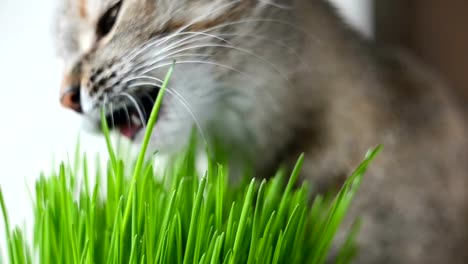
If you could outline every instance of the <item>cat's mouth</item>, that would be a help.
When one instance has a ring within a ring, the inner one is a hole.
[[[111,130],[115,130],[124,136],[132,140],[134,140],[139,133],[144,130],[148,121],[155,101],[158,94],[159,89],[150,89],[152,90],[134,94],[134,96],[126,98],[125,103],[112,107],[111,103],[107,107],[106,121]]]

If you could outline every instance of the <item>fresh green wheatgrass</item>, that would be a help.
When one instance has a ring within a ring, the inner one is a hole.
[[[145,154],[167,84],[174,67],[167,74],[150,117],[139,156],[134,160],[123,160],[116,155],[110,139],[108,127],[103,117],[103,129],[108,147],[109,159],[106,175],[95,173],[96,183],[90,187],[90,173],[86,156],[81,154],[73,166],[80,166],[80,172],[70,164],[62,163],[57,174],[42,176],[36,181],[34,209],[34,238],[32,242],[28,241],[22,228],[10,229],[6,205],[0,190],[0,200],[7,236],[6,246],[10,263],[20,264],[27,263],[196,263],[325,263],[333,238],[357,191],[366,169],[380,149],[369,152],[362,163],[349,178],[334,199],[328,199],[318,196],[311,202],[307,181],[297,188],[297,179],[303,160],[301,155],[291,175],[282,169],[270,180],[247,179],[234,186],[229,182],[228,167],[209,159],[207,173],[200,178],[195,167],[195,142],[191,143],[186,152],[173,160],[161,175],[156,175],[153,162],[144,160]],[[349,263],[357,252],[353,240],[358,231],[357,225],[350,233],[338,254],[337,263]],[[107,177],[105,185],[101,181],[102,176]]]

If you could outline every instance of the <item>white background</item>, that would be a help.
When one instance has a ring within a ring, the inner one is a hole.
[[[53,159],[60,161],[67,159],[67,151],[73,153],[80,126],[79,117],[73,113],[62,109],[58,101],[58,92],[61,75],[60,67],[55,59],[51,34],[52,24],[51,20],[54,0],[1,0],[0,5],[0,186],[4,194],[12,223],[22,225],[25,221],[29,225],[32,218],[32,208],[26,186],[34,190],[34,181],[41,170],[50,170]],[[372,32],[369,0],[330,0],[342,6],[351,23],[355,25],[368,36]],[[82,147],[89,153],[95,153],[104,148],[103,139],[81,133]],[[5,251],[3,221],[0,220],[0,248]]]

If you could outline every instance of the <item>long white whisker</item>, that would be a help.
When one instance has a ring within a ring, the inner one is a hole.
[[[164,57],[158,58],[156,60],[149,62],[143,63],[137,66],[132,70],[135,72],[137,72],[145,68],[164,60],[176,58],[181,56],[177,53],[179,53],[193,49],[200,48],[200,45],[192,45],[194,46],[190,46],[183,48],[181,48],[165,55]],[[217,45],[213,43],[214,44],[209,43],[212,45]],[[184,53],[187,54],[191,54],[189,53]],[[204,56],[208,56],[207,54]],[[202,48],[205,46],[201,47]]]
[[[147,76],[146,73],[162,68],[170,66],[176,64],[176,65],[191,64],[199,64],[211,66],[221,67],[234,72],[252,81],[252,83],[258,82],[257,81],[259,77],[255,77],[249,74],[248,73],[227,65],[210,61],[200,60],[180,60],[173,62],[171,58],[167,59],[172,61],[171,62],[165,63],[166,62],[161,62],[157,64],[155,64],[141,72],[139,76]],[[272,101],[274,100],[271,94],[270,93],[266,93],[266,97],[267,95]],[[124,81],[129,82],[133,80],[137,79],[137,77],[134,77]]]
[[[163,48],[157,52],[153,54],[150,54],[150,56],[155,57],[155,58],[159,56],[162,60],[163,59],[169,55],[166,54],[173,50],[189,44],[207,39],[209,37],[203,36],[205,37],[201,37],[193,39],[191,37],[185,38],[181,40],[171,44]],[[142,63],[138,63],[134,65],[134,68],[140,68]]]
[[[114,109],[112,100],[118,99],[118,97],[123,97],[123,95],[121,94],[114,94],[109,96],[108,94],[104,94],[103,104],[104,110],[107,116],[108,111],[107,110],[107,105],[109,105],[111,117],[113,128],[115,128],[115,122],[114,113]],[[125,103],[122,103],[122,107],[119,107],[120,104],[115,103],[117,104],[117,109],[123,109],[125,113],[127,122],[127,126],[130,127],[130,115]]]
[[[268,41],[276,45],[277,45],[286,49],[294,55],[299,61],[302,65],[306,67],[310,73],[311,69],[310,65],[303,60],[299,55],[295,49],[294,49],[282,42],[274,39],[259,35],[247,34],[224,33],[222,33],[218,35],[221,36],[225,36],[244,37],[248,37],[267,40]],[[192,54],[188,53],[187,54],[179,55],[172,56],[171,58],[192,56]],[[208,57],[212,55],[197,53],[193,53],[194,58],[196,56],[204,56]]]
[[[241,75],[242,76],[254,82],[258,79],[258,77],[256,78],[249,74],[245,72],[232,67],[224,64],[208,61],[191,60],[187,60],[183,61],[180,60],[175,62],[176,65],[183,64],[201,64],[220,67],[227,69]],[[154,70],[161,68],[170,66],[175,64],[172,62],[170,63],[161,63],[157,65],[155,65],[141,73],[141,75],[143,75]],[[265,94],[272,100],[273,100],[273,96],[269,93]]]
[[[198,22],[196,19],[184,26],[178,29],[176,32],[172,33],[168,36],[162,38],[158,38],[154,43],[145,43],[142,48],[134,52],[138,54],[135,54],[131,55],[131,59],[133,59],[140,54],[146,50],[150,47],[156,45],[161,45],[175,37],[179,36],[185,33],[201,33],[208,34],[208,32],[225,27],[246,23],[264,22],[268,22],[275,23],[291,27],[307,35],[310,35],[306,30],[290,22],[281,20],[273,19],[264,19],[260,18],[258,19],[247,19],[241,20],[220,24],[199,32],[184,32],[184,30],[190,28],[194,24]],[[225,8],[230,5],[235,4],[240,1],[240,0],[229,3],[225,6],[218,9]],[[274,6],[280,7],[279,3]],[[271,2],[268,4],[272,4]],[[190,38],[194,36],[188,37]]]
[[[169,35],[167,36],[159,36],[148,40],[142,44],[136,47],[131,51],[129,53],[122,57],[122,60],[127,61],[134,59],[134,58],[140,54],[136,54],[139,53],[141,53],[148,49],[150,47],[156,45],[158,45],[172,36]]]
[[[129,127],[131,127],[131,120],[129,112],[127,107],[125,103],[123,104],[123,108],[124,110],[126,115],[127,125]]]
[[[188,23],[184,26],[181,27],[176,31],[167,36],[158,39],[152,43],[150,43],[154,40],[150,40],[146,42],[138,48],[129,54],[128,55],[133,57],[136,55],[133,53],[140,53],[142,52],[151,46],[156,45],[160,45],[168,41],[177,36],[180,36],[182,32],[183,33],[191,33],[189,32],[183,31],[189,28],[203,19],[201,15],[200,17],[193,19],[192,22]],[[227,8],[240,2],[242,1],[240,0],[234,0],[236,1],[231,1],[226,4],[220,6],[211,11],[211,13],[217,12],[223,9]],[[199,33],[201,32],[197,32],[195,33]],[[207,32],[202,32],[205,33]]]
[[[244,72],[237,69],[224,64],[208,61],[187,60],[185,61],[176,61],[175,63],[176,65],[181,64],[204,64],[208,65],[217,66],[233,71],[246,77],[250,79],[256,80],[252,76]],[[160,68],[169,66],[175,64],[171,62],[172,63],[164,63],[152,66],[149,68],[144,70],[141,74],[145,74],[152,71]]]
[[[171,61],[173,57],[179,53],[184,52],[182,51],[187,51],[191,49],[199,48],[201,46],[199,45],[190,46],[176,50],[169,54],[165,54],[167,55],[165,57],[157,58],[156,60],[149,62],[148,62],[145,64],[140,65],[140,66],[133,69],[133,72],[137,72],[141,70],[152,66],[162,61],[168,60],[170,59]],[[215,45],[214,42],[213,45]]]
[[[157,52],[154,56],[157,56],[183,43],[188,44],[183,42],[190,40],[195,37],[200,35],[203,36],[201,39],[212,38],[217,39],[223,42],[230,43],[229,41],[218,36],[211,34],[203,32],[183,32],[173,36],[176,37],[186,35],[190,35],[182,39],[176,41],[165,47]],[[125,57],[125,60],[132,60],[139,56],[142,53],[154,45],[149,44],[144,47],[140,50],[132,55],[133,56]],[[166,39],[161,42],[157,41],[153,44],[159,46],[169,40],[170,39]],[[194,41],[189,42],[190,43]]]
[[[140,106],[133,96],[126,92],[120,92],[119,95],[125,96],[127,98],[133,103],[135,107],[141,121],[144,128],[146,128],[146,122],[144,118],[143,111],[142,113],[141,108]]]
[[[293,85],[292,84],[287,76],[274,64],[268,60],[258,55],[251,51],[234,46],[229,45],[217,44],[203,44],[199,45],[196,45],[184,48],[172,53],[168,56],[174,55],[183,51],[200,48],[212,47],[217,48],[224,48],[231,49],[246,53],[247,54],[253,56],[258,59],[266,63],[271,67],[279,74],[291,85]],[[135,69],[135,71],[138,71],[142,69],[140,66],[139,68]],[[163,59],[159,59],[153,63],[157,63]],[[144,74],[148,72],[147,70],[142,73]],[[217,63],[211,62],[215,65]],[[151,64],[150,66],[147,67],[151,67]],[[227,65],[222,65],[225,66]]]
[[[178,30],[163,38],[159,39],[153,43],[145,43],[144,46],[147,46],[136,51],[136,53],[140,53],[145,51],[148,48],[154,45],[161,45],[175,37],[179,36],[184,33],[191,33],[189,32],[184,31],[200,21],[201,21],[202,17],[201,15],[200,17],[193,19],[192,22],[188,23],[184,26],[180,27]],[[228,3],[220,6],[214,9],[211,13],[220,11],[221,10],[227,8],[240,2],[242,0],[234,0],[236,1],[231,1]],[[133,57],[139,56],[137,55],[130,55]],[[199,33],[207,33],[205,32],[196,32]]]
[[[169,59],[174,60],[174,59],[177,60],[177,58],[186,57],[212,57],[215,55],[203,53],[183,53],[185,54],[181,54],[170,56]]]
[[[261,35],[245,34],[225,33],[221,33],[220,36],[227,36],[244,37],[248,37],[266,40],[273,43],[274,44],[284,48],[291,52],[300,62],[300,63],[308,69],[308,71],[311,71],[310,65],[307,63],[301,58],[296,50],[292,48],[288,45],[280,41],[267,37]]]
[[[163,80],[155,77],[144,75],[137,77],[136,79],[135,77],[135,81],[137,79],[146,79],[151,80],[156,82],[160,85],[161,84],[163,84]],[[189,104],[188,102],[177,90],[169,88],[168,90],[170,93],[174,93],[176,95],[181,99],[183,103],[188,105]],[[152,86],[156,86],[157,85],[153,83]],[[133,85],[131,85],[128,87],[133,87]]]
[[[170,38],[167,40],[169,40],[174,37],[179,35],[182,32],[187,32],[183,30],[185,30],[188,29],[195,24],[201,21],[203,21],[203,15],[198,16],[200,17],[195,18],[190,22],[183,26],[178,29],[178,30],[171,34]],[[215,13],[219,11],[227,8],[240,2],[242,1],[240,0],[233,0],[235,1],[231,1],[223,5],[219,6],[211,11],[210,13]]]
[[[179,36],[184,33],[192,34],[192,36],[189,36],[188,39],[193,38],[193,33],[199,33],[197,34],[203,33],[207,34],[208,32],[219,29],[225,27],[232,26],[245,23],[268,22],[288,26],[305,34],[310,35],[306,30],[290,22],[281,20],[273,19],[264,19],[260,18],[258,19],[249,19],[241,20],[220,24],[212,27],[200,32],[182,32],[197,22],[196,20],[180,28],[175,32],[168,36],[162,37],[155,40],[153,39],[146,42],[138,48],[129,53],[123,60],[128,61],[129,59],[133,59],[151,47],[155,45],[161,45],[175,37]],[[239,0],[226,5],[234,4],[239,1]],[[318,39],[314,38],[318,44],[320,42]],[[187,41],[187,38],[183,39]]]
[[[137,80],[150,80],[162,85],[163,81],[164,80],[151,76],[146,75],[142,75],[140,76],[134,77],[129,80],[129,82]],[[206,94],[197,94],[200,96],[204,96],[209,94],[213,95],[213,91],[207,91]],[[170,89],[172,90],[172,92],[178,93],[178,91],[174,89]],[[223,94],[223,93],[218,91],[218,94]],[[187,100],[185,100],[187,104],[189,104]],[[228,94],[226,91],[225,94]],[[181,97],[183,96],[181,95],[180,95]]]
[[[168,56],[167,53],[182,46],[209,38],[215,38],[219,40],[221,40],[227,43],[231,43],[230,42],[222,38],[209,34],[202,34],[203,36],[198,38],[192,39],[196,36],[201,34],[202,33],[198,32],[187,32],[191,34],[190,36],[174,42],[158,51],[157,53],[153,54],[150,55],[154,57],[160,56],[162,60],[163,59]],[[133,68],[141,68],[142,64],[146,63],[143,61],[143,62],[135,64]]]
[[[166,92],[171,95],[177,98],[191,116],[200,133],[201,136],[205,142],[206,143],[208,142],[207,141],[202,128],[198,120],[195,115],[186,99],[179,93],[173,89],[171,89],[168,87],[166,87]],[[129,85],[129,88],[137,87],[142,86],[146,86],[161,87],[159,86],[161,85],[150,82],[138,82],[140,83],[135,83],[131,85]],[[159,79],[155,78],[157,82]]]
[[[271,19],[264,19],[260,18],[258,19],[250,19],[240,20],[232,22],[221,24],[207,29],[201,32],[181,32],[188,28],[196,22],[190,23],[180,28],[169,36],[158,39],[152,43],[151,42],[144,45],[143,44],[144,48],[140,49],[140,51],[136,51],[139,55],[150,47],[157,44],[158,45],[162,44],[183,33],[189,34],[189,36],[181,41],[183,42],[178,41],[178,44],[173,43],[170,47],[165,48],[164,51],[161,51],[157,54],[160,54],[173,48],[175,48],[179,45],[184,45],[188,43],[182,44],[184,41],[188,41],[196,36],[203,35],[206,37],[216,37],[213,35],[208,34],[208,32],[225,27],[246,23],[266,22],[275,23],[282,25],[288,26],[302,32],[307,35],[310,35],[307,31],[290,22],[281,20]],[[133,58],[137,56],[132,52],[132,56]],[[316,39],[318,44],[320,42]],[[199,40],[203,39],[203,36],[201,39],[197,39]],[[227,41],[224,38],[223,41]],[[163,56],[168,57],[169,55]]]
[[[154,77],[145,75],[141,75],[143,76],[137,76],[132,78],[127,81],[128,82],[141,79],[148,79],[156,82],[160,84],[164,83],[163,82],[163,80],[159,78]]]
[[[303,33],[307,35],[310,35],[308,31],[290,22],[282,20],[275,19],[271,19],[259,18],[257,19],[247,19],[234,21],[221,24],[214,26],[203,31],[201,32],[205,32],[205,33],[225,27],[233,26],[235,25],[247,23],[254,23],[259,22],[257,23],[266,22],[274,23],[290,27]]]
[[[110,112],[111,114],[112,128],[115,128],[114,111],[113,107],[113,103],[111,100],[109,103]]]
[[[278,8],[282,10],[289,10],[293,9],[292,7],[288,5],[284,5],[273,2],[275,1],[269,0],[256,0],[264,4],[272,6]]]

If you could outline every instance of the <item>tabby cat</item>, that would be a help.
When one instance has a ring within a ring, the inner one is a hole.
[[[258,175],[269,176],[279,164],[293,164],[302,151],[307,155],[301,177],[314,181],[319,191],[336,189],[362,158],[367,149],[383,143],[384,150],[370,169],[349,216],[349,222],[359,215],[364,223],[358,240],[361,250],[356,263],[468,263],[466,247],[468,243],[467,223],[468,131],[461,112],[450,97],[444,84],[434,74],[405,53],[378,47],[348,27],[329,3],[323,0],[60,0],[56,23],[57,49],[64,64],[64,75],[60,98],[62,105],[82,114],[88,127],[99,127],[99,109],[105,105],[108,121],[114,129],[135,142],[141,141],[149,113],[167,70],[175,62],[175,67],[153,135],[152,148],[169,153],[183,147],[194,126],[206,142],[221,141],[238,165],[250,162]]]

